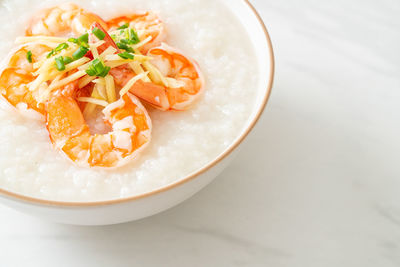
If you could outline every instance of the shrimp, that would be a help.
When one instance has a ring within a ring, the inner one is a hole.
[[[44,10],[31,21],[29,26],[26,30],[26,35],[29,36],[41,35],[52,36],[58,36],[62,37],[74,35],[80,35],[86,33],[94,21],[100,23],[104,28],[108,29],[106,22],[101,19],[98,15],[89,12],[72,3],[68,3]]]
[[[175,49],[163,43],[160,47],[153,48],[148,52],[148,56],[152,57],[151,63],[157,67],[164,76],[174,79],[174,85],[165,86],[165,92],[168,98],[169,104],[169,109],[176,110],[187,110],[195,100],[199,98],[203,91],[205,82],[204,81],[203,75],[197,63],[193,60],[188,58]]]
[[[170,106],[164,87],[158,85],[150,82],[143,82],[142,80],[138,80],[132,88],[131,86],[130,92],[142,100],[158,109],[163,110],[168,110]],[[125,65],[119,67],[111,69],[110,73],[114,78],[116,85],[123,87],[132,79],[135,75],[131,68]]]
[[[148,103],[153,103],[153,105],[163,110],[167,110],[169,107],[169,103],[163,87],[157,85],[150,82],[144,82],[140,79],[130,90],[134,95]],[[110,70],[110,74],[115,78],[115,82],[118,86],[123,87],[136,75],[128,65],[123,65],[118,67],[117,67]],[[98,47],[98,52],[101,53],[105,51],[110,46],[114,48],[117,52],[117,53],[121,52],[113,40],[107,32],[97,23],[92,24],[92,30],[95,26],[105,32],[104,44]],[[90,36],[90,42],[94,43],[98,40],[92,33]]]
[[[184,56],[184,55],[173,48],[164,43],[159,47],[153,48],[146,54],[152,58],[151,63],[158,68],[161,74],[165,76],[169,85],[167,86],[142,83],[137,83],[129,90],[140,98],[140,94],[148,94],[145,100],[155,107],[162,110],[174,110],[181,111],[189,109],[194,102],[194,101],[200,97],[204,89],[204,79],[199,67],[195,61]]]
[[[91,134],[88,126],[76,101],[71,92],[75,90],[76,85],[68,84],[65,89],[56,93],[46,104],[47,118],[47,128],[49,132],[51,140],[55,147],[59,150],[73,162],[79,166],[84,167],[113,168],[119,167],[128,163],[136,157],[150,142],[152,125],[148,113],[137,98],[129,93],[126,94],[117,101],[106,106],[103,111],[105,122],[112,126],[112,130],[106,134]]]
[[[108,25],[111,31],[115,30],[119,27],[125,24],[129,24],[129,27],[134,28],[137,32],[141,41],[146,40],[149,36],[152,39],[144,45],[139,49],[141,52],[145,53],[152,48],[158,46],[165,40],[166,36],[166,32],[165,27],[158,15],[153,12],[143,12],[124,16],[121,16],[107,21],[107,25]]]
[[[30,44],[26,44],[17,48],[14,53],[11,53],[9,58],[6,62],[6,65],[0,73],[0,92],[3,98],[13,106],[15,107],[24,114],[36,118],[42,118],[45,113],[44,104],[37,102],[34,94],[35,93],[29,90],[29,85],[36,77],[32,74],[34,70],[33,63],[42,59],[52,48],[43,45],[31,43]],[[32,62],[27,59],[28,51],[31,51],[32,55]]]

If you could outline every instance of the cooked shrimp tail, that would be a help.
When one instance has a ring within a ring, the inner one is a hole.
[[[204,89],[204,78],[197,63],[193,60],[185,56],[180,52],[173,48],[163,43],[160,47],[152,48],[147,54],[152,58],[151,63],[156,66],[164,77],[164,85],[160,85],[164,90],[158,90],[158,97],[151,102],[152,105],[163,110],[187,110],[201,95]],[[141,90],[142,84],[136,84],[132,87],[131,92],[136,93]],[[168,100],[168,106],[161,102],[159,102],[166,97]]]
[[[89,128],[75,99],[71,95],[59,93],[52,97],[48,102],[46,106],[47,114],[47,128],[49,132],[52,143],[58,149],[72,161],[79,166],[86,167],[113,168],[122,166],[128,163],[133,159],[147,146],[150,141],[152,124],[147,112],[136,97],[129,93],[125,95],[117,101],[106,106],[103,111],[105,122],[111,125],[112,129],[109,133],[103,134],[91,134]]]
[[[29,90],[30,84],[35,80],[35,76],[32,74],[34,70],[32,60],[40,60],[45,54],[51,50],[51,48],[44,45],[29,43],[20,46],[10,53],[8,57],[4,62],[3,68],[0,72],[0,94],[7,102],[19,110],[23,114],[29,117],[37,119],[43,119],[43,115],[45,114],[44,104],[37,101],[35,93]],[[28,52],[30,52],[30,63],[27,57]]]

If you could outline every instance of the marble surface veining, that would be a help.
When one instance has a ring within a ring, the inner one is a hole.
[[[277,64],[276,81],[267,111],[235,161],[214,183],[182,205],[156,216],[137,222],[114,226],[89,228],[59,225],[37,220],[0,205],[0,266],[82,267],[92,266],[247,266],[298,267],[400,267],[400,167],[399,163],[400,137],[400,34],[400,4],[398,0],[338,1],[316,0],[252,0],[267,24],[274,43]]]

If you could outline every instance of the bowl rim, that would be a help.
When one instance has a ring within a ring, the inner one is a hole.
[[[16,193],[0,188],[0,196],[2,196],[14,200],[32,204],[48,206],[67,207],[77,207],[75,208],[83,207],[106,206],[120,204],[142,199],[165,192],[184,184],[196,178],[216,165],[229,156],[246,138],[253,129],[259,120],[265,109],[271,93],[274,80],[275,68],[275,62],[273,48],[271,39],[266,26],[258,11],[249,0],[241,0],[250,7],[250,9],[254,14],[263,30],[267,41],[270,58],[270,72],[268,78],[268,86],[262,102],[255,116],[247,128],[245,132],[241,134],[231,146],[216,158],[205,166],[193,173],[175,182],[154,190],[141,194],[129,197],[108,200],[100,201],[76,202],[49,200],[26,196],[22,194]]]

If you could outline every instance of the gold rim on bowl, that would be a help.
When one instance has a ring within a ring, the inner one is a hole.
[[[46,200],[27,196],[20,194],[11,192],[0,188],[0,194],[8,198],[15,200],[48,206],[71,207],[78,207],[101,206],[119,204],[145,198],[154,195],[167,191],[173,188],[177,187],[190,181],[209,170],[220,162],[233,152],[244,140],[252,130],[260,118],[265,108],[271,93],[274,77],[275,64],[272,43],[266,27],[261,17],[254,6],[247,0],[243,0],[250,8],[256,17],[262,27],[269,46],[270,64],[269,83],[262,103],[256,115],[246,130],[236,141],[233,145],[218,157],[196,172],[176,182],[152,191],[142,194],[130,197],[104,201],[82,202],[70,202]]]

